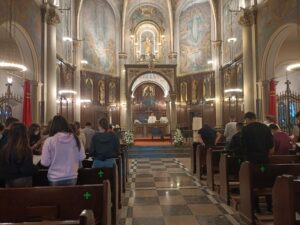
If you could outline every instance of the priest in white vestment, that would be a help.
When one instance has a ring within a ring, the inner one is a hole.
[[[156,120],[157,120],[155,115],[153,114],[155,113],[151,113],[151,114],[148,119],[148,124],[152,124],[156,122]]]

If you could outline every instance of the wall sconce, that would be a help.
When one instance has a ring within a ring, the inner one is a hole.
[[[81,64],[87,65],[88,63],[88,61],[86,60],[81,60]]]
[[[11,85],[13,82],[13,78],[11,77],[7,77],[7,83]]]
[[[236,88],[234,89],[227,89],[223,92],[226,93],[241,93],[244,91],[242,89]]]
[[[300,67],[300,63],[296,63],[294,64],[288,65],[286,68],[287,71],[293,71],[295,69],[299,69]]]
[[[73,39],[70,37],[64,36],[63,39],[64,42],[73,42]]]
[[[235,43],[237,40],[237,38],[233,37],[231,37],[227,39],[227,42],[230,43]]]

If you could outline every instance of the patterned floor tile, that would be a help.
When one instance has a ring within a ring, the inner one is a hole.
[[[161,208],[162,206],[163,215],[166,216],[177,216],[192,215],[192,211],[185,205],[165,205],[167,206],[162,205]]]

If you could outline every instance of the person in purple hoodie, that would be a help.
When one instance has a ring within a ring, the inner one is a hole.
[[[42,151],[41,162],[43,166],[49,167],[48,172],[48,178],[50,186],[60,186],[75,185],[77,182],[77,172],[81,161],[85,159],[85,154],[84,149],[77,136],[72,131],[64,117],[60,116],[54,116],[49,132],[49,136],[44,143]]]

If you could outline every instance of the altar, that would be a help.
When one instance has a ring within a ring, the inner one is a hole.
[[[157,128],[161,130],[163,136],[170,133],[170,128],[169,123],[163,123],[157,122],[155,123],[148,123],[134,124],[134,128],[135,136],[145,137],[149,137],[152,136],[152,132],[153,128]]]

